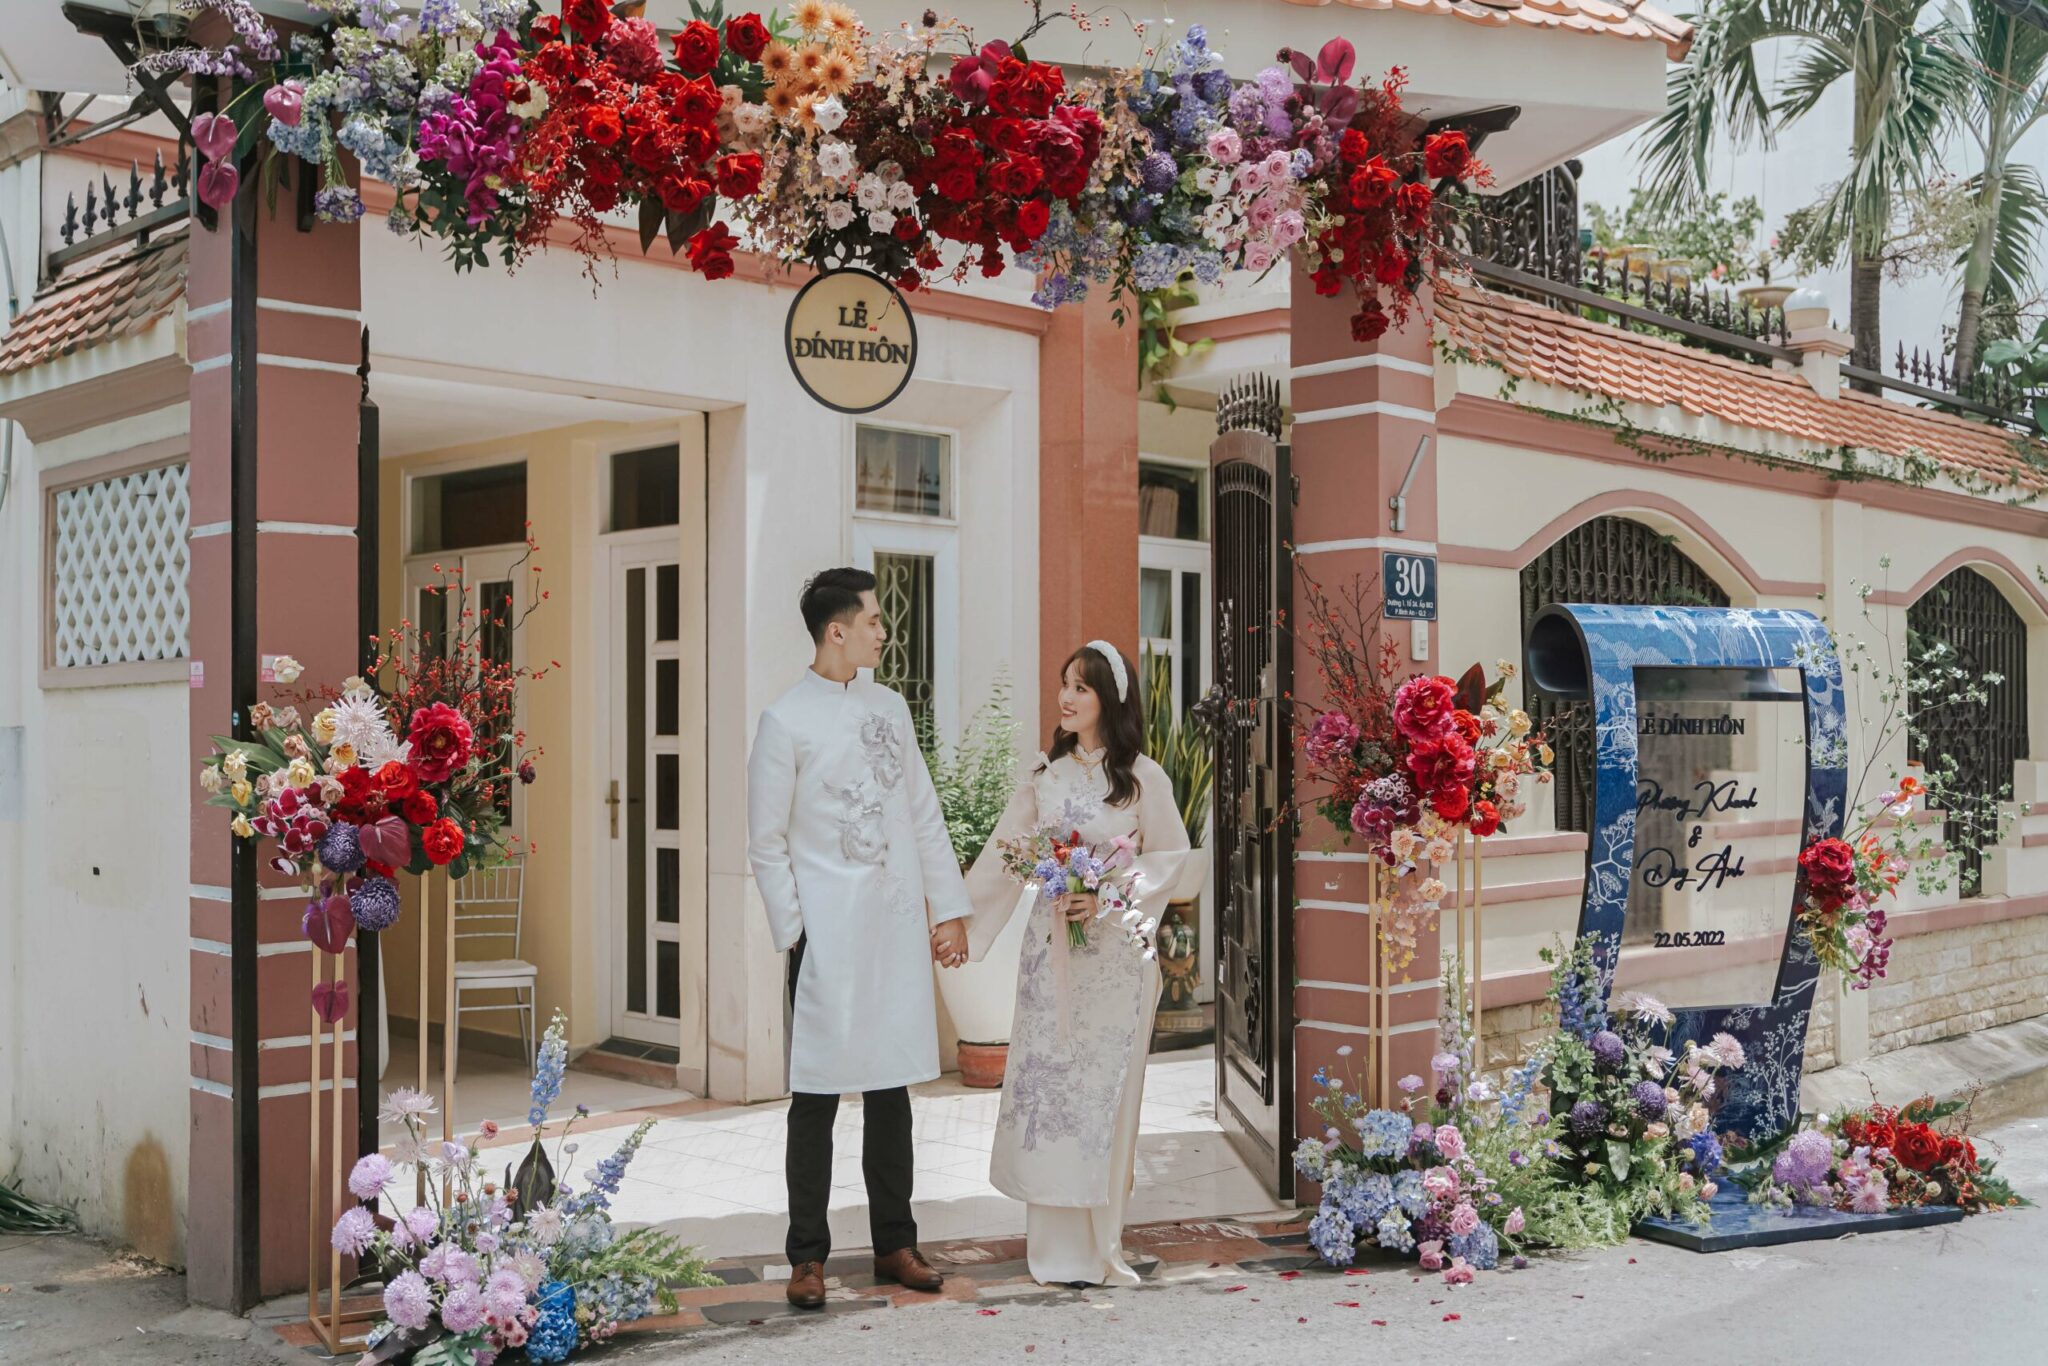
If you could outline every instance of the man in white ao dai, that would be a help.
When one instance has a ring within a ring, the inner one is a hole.
[[[749,852],[777,951],[788,953],[792,1005],[789,1120],[785,1167],[790,1213],[786,1250],[792,1269],[787,1298],[802,1308],[823,1305],[834,1119],[842,1093],[864,1095],[863,1160],[877,1275],[918,1290],[936,1290],[942,1280],[917,1250],[911,1199],[914,1167],[908,1085],[937,1078],[940,1069],[930,961],[953,965],[965,959],[969,899],[904,699],[860,672],[876,667],[886,636],[870,573],[850,568],[824,571],[807,583],[800,607],[816,648],[812,669],[763,713],[748,767]]]

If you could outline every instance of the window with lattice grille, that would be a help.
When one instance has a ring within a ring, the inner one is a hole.
[[[51,664],[59,668],[180,659],[188,654],[189,611],[187,593],[189,517],[188,466],[180,462],[58,490],[51,500]]]

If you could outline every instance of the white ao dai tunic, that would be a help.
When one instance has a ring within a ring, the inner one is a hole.
[[[967,881],[976,912],[969,924],[970,955],[980,959],[1021,903],[1030,916],[1021,951],[1014,1020],[990,1177],[997,1189],[1027,1204],[1027,1256],[1034,1277],[1042,1282],[1137,1283],[1119,1248],[1124,1206],[1131,1187],[1146,1058],[1160,987],[1159,970],[1112,915],[1087,925],[1087,945],[1070,949],[1064,924],[1034,886],[1022,893],[1004,869],[996,844],[1050,828],[1062,836],[1076,832],[1100,854],[1118,837],[1134,837],[1139,851],[1130,871],[1132,905],[1148,920],[1162,916],[1190,844],[1166,773],[1149,757],[1136,760],[1137,795],[1124,807],[1108,804],[1109,781],[1097,755],[1034,762]],[[1057,982],[1064,956],[1066,978],[1064,1030]]]

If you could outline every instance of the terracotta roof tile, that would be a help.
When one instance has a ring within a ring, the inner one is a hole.
[[[43,289],[0,339],[0,375],[10,374],[147,329],[183,298],[187,261],[187,237],[181,232],[141,247],[90,258]]]
[[[1894,456],[1931,458],[1970,479],[2048,489],[2048,473],[2023,458],[2016,435],[1999,427],[1845,389],[1839,399],[1823,398],[1798,374],[1723,357],[1583,319],[1474,287],[1441,293],[1436,314],[1448,342],[1493,362],[1521,378],[1652,406],[1674,406],[1691,415],[1713,417],[1765,432],[1782,432],[1818,448],[1848,447]],[[2048,447],[2040,447],[2040,460],[2048,466]]]

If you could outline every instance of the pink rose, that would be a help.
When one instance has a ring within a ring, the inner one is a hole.
[[[1441,1269],[1444,1265],[1442,1241],[1430,1240],[1419,1244],[1420,1263],[1423,1270],[1434,1271]]]
[[[1460,1203],[1454,1210],[1450,1225],[1452,1233],[1456,1236],[1462,1237],[1470,1234],[1478,1227],[1480,1220],[1475,1208],[1468,1203]]]
[[[1455,1259],[1450,1267],[1446,1268],[1443,1273],[1444,1283],[1448,1285],[1470,1284],[1474,1278],[1473,1268],[1462,1259]]]
[[[1510,1213],[1503,1226],[1503,1231],[1512,1236],[1520,1234],[1526,1228],[1526,1220],[1522,1208],[1517,1206]]]
[[[1440,1154],[1448,1161],[1455,1161],[1465,1153],[1465,1147],[1461,1133],[1456,1126],[1447,1124],[1437,1126],[1434,1132],[1434,1143]]]

